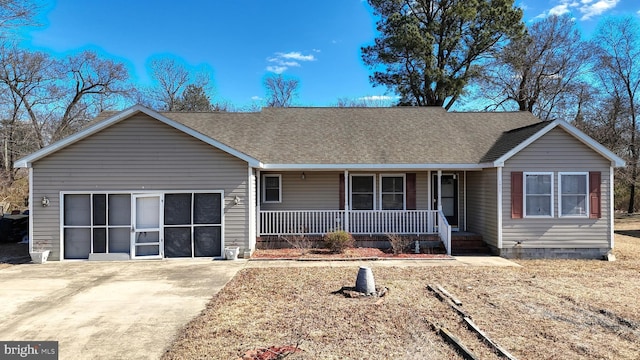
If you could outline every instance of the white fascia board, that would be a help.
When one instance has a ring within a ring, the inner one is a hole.
[[[481,164],[264,164],[261,169],[274,171],[279,170],[285,171],[288,170],[373,170],[454,170],[481,170],[490,167],[495,167],[490,163],[483,163]]]
[[[141,105],[134,105],[103,121],[101,121],[55,143],[45,147],[13,163],[15,168],[26,167],[31,167],[32,163],[74,143],[138,113],[143,113],[170,126],[234,156],[245,161],[252,167],[258,167],[263,166],[258,160],[202,134],[190,128],[172,120],[156,112]]]
[[[493,162],[493,166],[498,167],[503,167],[505,162],[523,149],[525,148],[553,129],[559,126],[580,141],[607,159],[611,161],[614,167],[621,167],[625,166],[625,161],[609,150],[587,135],[572,125],[562,120],[555,120],[532,136]]]

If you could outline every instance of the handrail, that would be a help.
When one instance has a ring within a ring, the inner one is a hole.
[[[445,246],[447,255],[451,255],[451,227],[448,222],[442,210],[438,210],[437,212],[438,232],[440,236],[441,240]]]

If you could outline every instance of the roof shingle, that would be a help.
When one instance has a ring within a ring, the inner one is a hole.
[[[222,112],[204,113],[166,112],[161,114],[169,118],[267,164],[475,164],[496,159],[542,128],[544,123],[528,112],[450,112],[438,107],[397,107],[393,108],[266,108],[258,113],[226,113]]]

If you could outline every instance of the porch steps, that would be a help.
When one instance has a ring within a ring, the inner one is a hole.
[[[492,254],[491,250],[487,244],[483,240],[483,236],[471,233],[459,232],[460,233],[453,232],[451,240],[452,242],[452,255],[490,255]]]

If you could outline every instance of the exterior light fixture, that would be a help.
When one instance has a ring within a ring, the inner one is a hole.
[[[48,207],[50,203],[50,200],[45,196],[43,196],[41,202],[42,206],[44,207]]]
[[[242,200],[238,197],[240,196],[235,196],[233,202],[234,200],[234,205],[236,205],[240,204],[240,200]]]
[[[306,176],[304,172],[302,172],[301,177],[302,180],[305,180]]]

